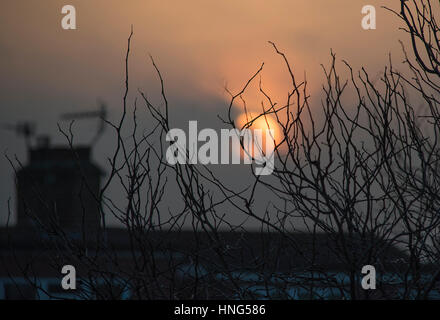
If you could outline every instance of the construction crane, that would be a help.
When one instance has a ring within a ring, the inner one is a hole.
[[[36,127],[35,123],[28,121],[21,121],[23,122],[18,122],[15,124],[5,123],[0,125],[2,129],[11,131],[15,132],[17,136],[21,136],[24,137],[26,146],[29,149],[31,146],[31,140],[33,136],[34,138],[36,131]]]
[[[100,119],[98,129],[96,133],[91,142],[91,145],[94,145],[100,137],[104,131],[106,122],[107,114],[107,107],[104,102],[100,102],[99,105],[98,110],[90,111],[85,111],[72,113],[68,113],[61,115],[60,119],[67,121],[80,120],[85,119],[96,118]]]

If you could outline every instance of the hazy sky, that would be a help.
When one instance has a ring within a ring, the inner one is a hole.
[[[383,9],[382,5],[396,7],[399,1],[359,0],[269,0],[220,0],[216,1],[196,0],[179,1],[101,0],[76,1],[72,0],[2,0],[0,6],[0,123],[13,123],[20,120],[34,120],[37,124],[39,133],[50,134],[58,144],[63,141],[56,129],[57,117],[64,112],[94,108],[99,97],[108,103],[112,118],[118,117],[123,92],[124,62],[127,38],[133,24],[134,34],[130,68],[131,102],[136,95],[137,87],[151,94],[157,93],[158,83],[148,58],[148,53],[153,55],[164,76],[172,110],[184,120],[205,119],[208,123],[216,121],[216,116],[226,105],[225,85],[235,92],[264,61],[263,80],[265,87],[276,99],[284,95],[287,81],[284,65],[268,44],[268,40],[275,42],[288,56],[296,73],[302,76],[306,72],[312,97],[319,97],[322,75],[320,64],[328,64],[330,48],[337,53],[338,58],[347,60],[356,68],[366,66],[373,76],[385,65],[390,51],[399,63],[402,59],[398,40],[406,38],[399,28],[398,19]],[[0,221],[4,221],[8,196],[14,197],[12,170],[2,155],[0,162]],[[13,134],[2,130],[0,137],[1,153],[16,154],[25,161],[24,143]],[[361,10],[364,5],[374,5],[377,10],[377,30],[364,31],[361,27]],[[77,30],[63,30],[60,23],[62,18],[61,9],[66,4],[74,5],[77,12]],[[104,163],[104,155],[111,151],[104,138],[96,147],[95,158],[98,163]],[[81,134],[85,136],[93,134],[95,122],[83,123]]]

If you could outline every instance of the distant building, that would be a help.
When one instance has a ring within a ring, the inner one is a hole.
[[[29,163],[18,171],[17,176],[17,227],[28,227],[35,224],[39,224],[50,232],[51,228],[59,228],[73,236],[83,233],[90,235],[96,232],[100,224],[100,203],[98,199],[100,188],[100,178],[103,172],[100,168],[91,161],[89,147],[77,147],[73,149],[66,147],[53,147],[43,144],[42,146],[29,150]]]
[[[208,232],[180,231],[127,230],[120,228],[101,228],[100,223],[101,204],[99,200],[101,169],[91,161],[90,147],[69,148],[61,147],[49,147],[46,143],[29,151],[29,163],[17,172],[17,207],[18,217],[16,226],[0,229],[0,299],[59,299],[63,298],[86,299],[137,299],[246,298],[337,299],[344,298],[340,290],[350,285],[349,266],[343,264],[338,256],[341,235],[298,233],[287,234],[252,232],[219,232],[214,235]],[[345,250],[359,252],[359,265],[373,262],[380,267],[379,273],[384,284],[381,289],[371,293],[372,297],[386,297],[387,292],[398,292],[399,280],[395,273],[407,260],[407,256],[399,250],[374,237],[355,239]],[[72,292],[61,289],[62,266],[71,264],[77,268],[78,288]],[[304,286],[304,279],[308,279],[308,284]],[[375,255],[375,261],[368,260]],[[310,281],[317,283],[310,286]]]

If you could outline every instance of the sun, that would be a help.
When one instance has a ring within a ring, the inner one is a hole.
[[[262,132],[262,141],[256,145],[260,145],[261,151],[266,154],[269,151],[274,151],[272,150],[265,150],[268,146],[266,139],[272,139],[271,143],[268,144],[273,146],[269,148],[275,147],[282,139],[282,132],[281,127],[273,116],[269,115],[258,117],[258,114],[249,112],[247,114],[243,113],[237,117],[235,122],[237,129],[241,130],[245,129],[249,129],[252,131],[259,128]],[[258,154],[254,148],[257,148],[254,144],[252,150],[246,150],[248,154],[254,157]],[[241,150],[241,157],[243,158],[245,155],[243,150]]]
[[[247,128],[252,130],[257,129],[262,130],[263,136],[267,136],[265,134],[270,128],[272,131],[272,138],[276,144],[280,142],[282,137],[282,133],[281,126],[273,116],[269,115],[258,117],[258,114],[253,113],[249,112],[247,114],[243,113],[236,118],[236,124],[238,129],[243,129]]]

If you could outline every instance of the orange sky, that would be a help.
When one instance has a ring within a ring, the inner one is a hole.
[[[262,62],[266,63],[263,79],[265,85],[275,96],[284,94],[285,73],[280,59],[275,56],[267,41],[273,41],[286,52],[296,71],[301,77],[306,69],[312,88],[320,88],[321,64],[328,62],[330,48],[357,67],[364,65],[373,70],[378,70],[386,62],[388,51],[399,53],[398,38],[404,36],[397,31],[397,19],[379,7],[384,4],[391,5],[390,1],[364,0],[316,0],[312,1],[290,0],[264,1],[260,0],[222,1],[191,0],[185,1],[96,0],[84,1],[25,1],[3,0],[0,15],[1,26],[0,30],[2,59],[0,63],[4,85],[13,91],[23,89],[45,95],[65,93],[76,96],[107,96],[111,90],[119,90],[123,72],[123,56],[130,25],[133,24],[135,33],[132,57],[132,81],[136,87],[150,87],[156,85],[156,80],[146,57],[148,52],[155,57],[166,78],[170,94],[190,99],[214,96],[222,96],[225,83],[233,90],[237,89]],[[374,31],[361,30],[361,7],[366,4],[374,4],[378,11],[378,29]],[[65,3],[76,6],[78,30],[62,30],[60,26],[61,8]]]
[[[371,0],[219,0],[154,1],[128,0],[0,0],[0,121],[12,123],[18,120],[35,120],[38,124],[40,133],[45,133],[64,142],[58,131],[57,122],[60,113],[94,108],[97,97],[108,102],[111,117],[117,117],[124,89],[124,60],[127,38],[132,24],[135,32],[130,63],[130,99],[134,98],[137,89],[141,88],[153,97],[158,88],[158,81],[146,54],[152,53],[164,76],[168,96],[174,110],[181,108],[181,120],[200,118],[218,120],[213,109],[226,102],[224,84],[235,93],[264,61],[266,66],[262,74],[263,85],[276,102],[284,98],[287,79],[283,63],[266,41],[272,40],[285,52],[299,78],[307,71],[311,97],[319,102],[319,92],[322,82],[321,63],[328,64],[330,48],[341,58],[348,60],[356,70],[364,64],[373,76],[388,62],[388,53],[392,52],[397,62],[402,60],[398,40],[407,38],[398,28],[398,19],[380,7],[384,5],[395,6],[399,1]],[[0,205],[4,213],[7,201],[14,193],[11,168],[3,156],[0,160],[0,176],[11,182],[0,183]],[[13,133],[3,132],[0,136],[1,153],[16,154],[22,159],[26,157],[24,145]],[[364,5],[375,5],[377,9],[377,30],[366,31],[361,28],[361,10]],[[60,23],[62,18],[61,7],[68,4],[76,6],[78,30],[63,30]],[[105,164],[105,155],[111,151],[104,141],[96,146],[96,162]],[[259,108],[258,99],[249,94],[249,110]],[[89,128],[80,132],[89,137],[95,130],[93,122]],[[4,221],[6,216],[2,214],[0,221]]]

